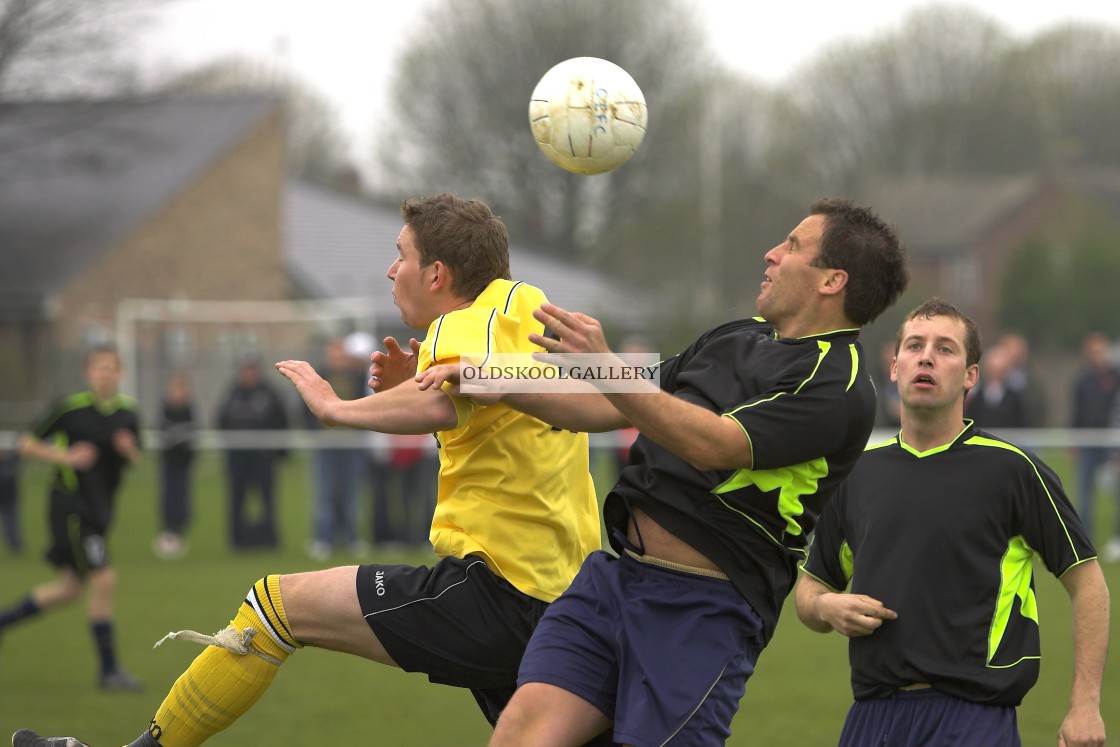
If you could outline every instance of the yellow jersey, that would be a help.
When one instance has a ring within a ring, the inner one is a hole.
[[[567,588],[587,555],[601,546],[599,508],[589,468],[589,443],[587,434],[560,430],[504,404],[480,406],[463,397],[452,397],[458,416],[458,427],[437,433],[440,458],[438,496],[429,539],[439,557],[476,555],[483,558],[492,570],[527,595],[550,603]],[[532,353],[544,350],[528,342],[529,333],[543,334],[543,325],[531,315],[547,299],[541,290],[523,283],[500,279],[493,281],[469,307],[448,313],[433,321],[418,354],[418,373],[432,366],[469,358],[477,361],[488,353]]]

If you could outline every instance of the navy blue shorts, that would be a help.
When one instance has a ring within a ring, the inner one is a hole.
[[[551,604],[534,632],[519,669],[518,684],[537,682],[558,686],[588,701],[614,722],[613,740],[638,747],[672,744],[693,747],[723,745],[730,734],[731,723],[763,645],[761,619],[730,581],[678,571],[599,551],[589,555],[569,589]]]
[[[910,691],[899,691],[889,698],[856,701],[848,711],[838,747],[1021,747],[1015,708],[1008,706],[981,705],[943,694],[931,689]]]

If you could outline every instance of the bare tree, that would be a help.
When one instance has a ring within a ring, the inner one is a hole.
[[[147,11],[162,3],[158,0],[0,0],[0,98],[6,99],[100,93],[119,90],[134,85],[132,65],[120,55],[122,40],[149,18]]]
[[[1080,24],[1068,24],[1046,31],[1015,50],[1006,63],[1015,73],[1010,94],[1021,103],[1023,119],[1034,123],[1047,144],[1040,155],[1047,162],[1105,164],[1120,166],[1120,140],[1116,136],[1116,123],[1120,118],[1120,28]]]
[[[878,172],[920,174],[973,161],[971,147],[979,142],[977,114],[989,115],[983,104],[1002,86],[1000,61],[1011,46],[1010,37],[998,24],[977,10],[935,6],[911,13],[898,29],[868,41],[842,41],[827,47],[793,79],[783,129],[790,137],[785,144],[786,165],[797,164],[795,171],[809,182],[835,188],[848,182],[854,173]]]
[[[376,139],[383,145],[377,157],[391,185],[404,194],[438,187],[483,197],[496,205],[520,237],[557,248],[556,252],[590,256],[602,251],[600,241],[617,216],[652,204],[696,180],[698,86],[711,62],[706,42],[691,7],[681,0],[635,0],[608,4],[594,0],[447,0],[430,5],[424,29],[411,39],[398,64],[392,91],[393,126]],[[555,63],[575,56],[601,56],[623,66],[641,86],[649,107],[649,129],[641,149],[631,161],[614,172],[596,177],[571,176],[544,159],[532,139],[527,118],[529,97],[539,78]]]
[[[909,14],[899,28],[867,41],[845,41],[827,48],[793,79],[779,129],[786,136],[775,143],[774,158],[784,171],[801,176],[804,183],[840,188],[862,179],[890,176],[918,176],[942,173],[987,174],[1022,172],[1074,161],[1120,164],[1120,143],[1114,135],[1120,104],[1120,31],[1094,26],[1066,26],[1047,31],[1025,42],[1016,41],[1005,28],[979,11],[950,6],[932,6]]]

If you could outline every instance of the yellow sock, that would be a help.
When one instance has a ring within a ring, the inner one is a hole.
[[[250,591],[231,624],[239,632],[252,627],[256,632],[249,647],[275,660],[271,662],[252,653],[238,654],[215,645],[208,646],[176,681],[152,720],[148,733],[163,747],[195,747],[230,725],[250,708],[270,685],[281,663],[295,650],[302,647],[291,634],[280,595],[278,575],[272,575],[258,581]]]

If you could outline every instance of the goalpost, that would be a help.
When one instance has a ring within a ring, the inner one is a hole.
[[[357,298],[305,301],[216,301],[129,298],[119,301],[116,314],[117,340],[124,370],[121,391],[137,398],[146,429],[157,428],[165,384],[171,374],[181,373],[190,381],[198,420],[201,426],[199,447],[213,446],[214,434],[209,433],[220,398],[233,382],[238,361],[248,354],[258,356],[267,374],[273,361],[293,358],[318,363],[325,341],[330,337],[359,338],[369,347],[364,356],[379,347],[380,313],[387,313],[371,299]],[[296,413],[297,397],[279,376],[272,383]],[[352,434],[345,438],[325,440],[354,441]],[[222,440],[228,443],[233,434],[227,433]],[[298,431],[300,422],[292,423]]]

